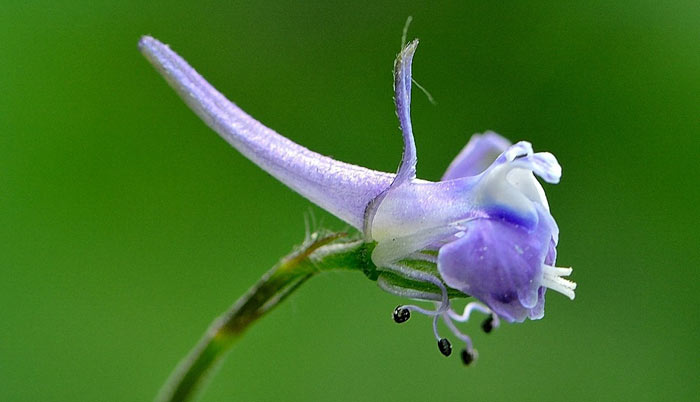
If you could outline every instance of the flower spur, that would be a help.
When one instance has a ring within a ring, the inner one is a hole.
[[[398,306],[394,311],[394,321],[405,322],[413,311],[432,317],[432,327],[440,352],[447,356],[453,351],[450,342],[438,333],[439,320],[465,345],[461,355],[465,365],[477,358],[471,339],[457,328],[454,322],[466,322],[475,310],[488,316],[481,326],[486,333],[499,326],[499,319],[516,322],[543,317],[545,292],[548,287],[573,299],[576,284],[563,278],[571,274],[571,269],[555,267],[558,228],[550,213],[544,192],[535,175],[550,183],[558,183],[562,170],[552,154],[534,152],[530,143],[523,141],[514,144],[492,132],[473,136],[449,166],[440,182],[416,179],[416,152],[410,117],[411,65],[418,41],[414,40],[403,48],[395,61],[394,72],[395,102],[404,144],[403,156],[396,174],[385,173],[338,161],[306,149],[261,124],[225,98],[169,47],[147,35],[138,43],[141,51],[200,118],[240,152],[267,172],[306,198],[363,232],[365,241],[376,244],[370,259],[379,268],[375,278],[383,290],[405,297],[435,302],[432,310],[413,305]],[[451,297],[475,297],[460,314],[451,308]]]

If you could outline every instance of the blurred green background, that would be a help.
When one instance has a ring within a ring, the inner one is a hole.
[[[513,140],[528,139],[539,150],[553,151],[565,169],[561,185],[545,187],[561,232],[559,264],[572,265],[579,288],[574,303],[551,291],[544,320],[505,326],[492,335],[479,334],[478,321],[467,326],[481,354],[477,366],[468,368],[437,353],[428,318],[418,317],[399,327],[389,315],[401,300],[378,289],[360,274],[337,273],[318,276],[254,328],[235,347],[202,399],[206,401],[429,401],[433,400],[602,401],[697,400],[700,373],[698,349],[698,228],[700,129],[700,5],[697,1],[543,2],[460,2],[433,4],[377,2],[146,2],[128,1],[5,1],[0,12],[0,376],[0,401],[148,401],[213,319],[303,237],[303,216],[310,211],[327,227],[339,230],[345,226],[276,182],[238,154],[196,118],[137,51],[138,36],[148,33],[169,44],[232,100],[267,125],[313,150],[375,169],[394,171],[401,155],[401,142],[392,101],[392,67],[406,16],[415,17],[409,36],[422,39],[414,63],[414,77],[436,97],[435,107],[414,90],[413,119],[419,155],[419,177],[436,180],[472,133],[493,129]]]

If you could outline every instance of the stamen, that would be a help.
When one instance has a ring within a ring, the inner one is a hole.
[[[403,287],[390,282],[386,277],[380,275],[377,281],[378,286],[385,291],[405,299],[413,299],[431,301],[437,301],[441,300],[441,295],[426,291],[422,291]]]
[[[441,314],[438,310],[431,310],[425,309],[416,305],[404,305],[403,308],[410,311],[414,311],[431,317]]]
[[[396,307],[392,316],[396,323],[402,323],[406,321],[410,318],[410,311],[415,311],[433,317],[432,324],[433,332],[438,344],[438,348],[444,356],[449,356],[453,350],[449,340],[440,336],[438,330],[438,321],[441,316],[453,332],[459,337],[466,341],[469,347],[471,347],[471,341],[469,337],[460,333],[454,326],[449,317],[449,313],[455,314],[450,308],[450,302],[448,296],[447,290],[443,282],[435,276],[429,273],[417,270],[399,263],[395,263],[384,267],[406,278],[432,284],[439,288],[441,292],[441,297],[435,310],[429,310],[413,305],[401,305]],[[429,259],[433,257],[429,255],[424,256]]]
[[[493,321],[493,325],[496,329],[500,327],[500,318],[494,312],[492,315]]]
[[[444,338],[442,338],[438,340],[438,347],[441,353],[446,357],[451,355],[452,349],[451,343],[450,343],[448,339]]]
[[[456,321],[461,322],[467,322],[471,314],[474,310],[481,312],[484,314],[493,314],[491,310],[486,306],[481,303],[477,302],[470,302],[465,306],[464,311],[462,315],[458,315],[458,314],[451,310],[448,311],[449,316]]]
[[[445,323],[456,336],[465,343],[465,348],[462,350],[461,355],[462,360],[465,365],[468,365],[474,361],[475,361],[478,356],[476,349],[474,349],[472,341],[470,337],[464,334],[457,329],[451,319],[449,314],[443,314],[443,319]],[[498,319],[496,318],[496,324]]]
[[[436,314],[433,318],[432,325],[434,335],[438,342],[441,342],[441,338],[438,332],[437,324],[438,326],[438,320],[440,316]]]
[[[471,350],[473,346],[471,338],[467,335],[461,332],[454,324],[448,315],[443,314],[443,320],[446,325],[457,338],[464,342],[467,348]]]
[[[478,355],[476,349],[472,349],[471,351],[465,348],[461,352],[461,358],[464,365],[467,366],[469,365],[477,359]]]
[[[572,271],[573,271],[572,268],[564,268],[558,267],[546,266],[545,270],[555,273],[559,276],[563,276],[562,277],[571,275]]]
[[[393,313],[393,318],[396,323],[402,323],[407,321],[410,317],[410,311],[400,305],[398,306],[397,306]]]
[[[420,252],[417,252],[410,254],[409,258],[427,262],[435,264],[437,264],[437,256]]]
[[[443,282],[435,276],[429,273],[408,267],[399,263],[395,263],[387,266],[387,268],[410,279],[431,283],[440,289],[441,293],[441,298],[439,310],[441,313],[448,309],[450,305],[447,290]]]
[[[574,291],[578,285],[576,283],[562,278],[562,276],[567,276],[571,274],[572,270],[571,268],[565,268],[553,267],[545,264],[543,267],[543,273],[542,286],[544,286],[560,293],[568,297],[572,300],[576,297]]]
[[[486,333],[491,333],[494,328],[494,315],[492,314],[483,321],[481,325],[482,330]]]

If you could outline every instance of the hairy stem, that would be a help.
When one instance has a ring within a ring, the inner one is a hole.
[[[347,240],[344,234],[331,234],[321,235],[314,232],[302,246],[284,258],[269,271],[226,312],[215,320],[194,348],[173,372],[156,397],[156,402],[192,401],[208,378],[214,372],[226,353],[248,328],[260,318],[275,307],[308,279],[317,273],[335,269],[359,270],[372,279],[377,279],[376,269],[369,258],[373,244]]]

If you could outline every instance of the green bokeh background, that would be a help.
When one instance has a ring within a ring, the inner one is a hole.
[[[340,230],[344,225],[285,188],[238,154],[196,118],[136,50],[139,35],[151,34],[172,46],[220,90],[259,120],[313,150],[377,170],[395,171],[402,145],[392,104],[392,65],[406,16],[415,17],[409,36],[421,38],[413,76],[436,97],[435,107],[418,91],[414,91],[413,118],[419,155],[419,177],[436,179],[472,133],[492,129],[514,140],[526,139],[556,155],[565,169],[561,185],[545,187],[561,232],[559,264],[572,266],[579,286],[575,302],[550,292],[545,320],[505,326],[487,337],[469,324],[481,357],[476,367],[462,368],[457,357],[446,359],[437,352],[427,319],[418,317],[399,327],[390,320],[390,312],[401,300],[378,289],[360,274],[334,273],[317,277],[250,331],[236,346],[204,395],[203,401],[506,401],[694,401],[698,394],[698,229],[700,130],[700,4],[696,1],[497,2],[471,1],[433,4],[376,2],[145,2],[129,1],[4,1],[0,20],[0,401],[148,401],[211,321],[303,237],[303,216],[310,211],[325,226]]]

